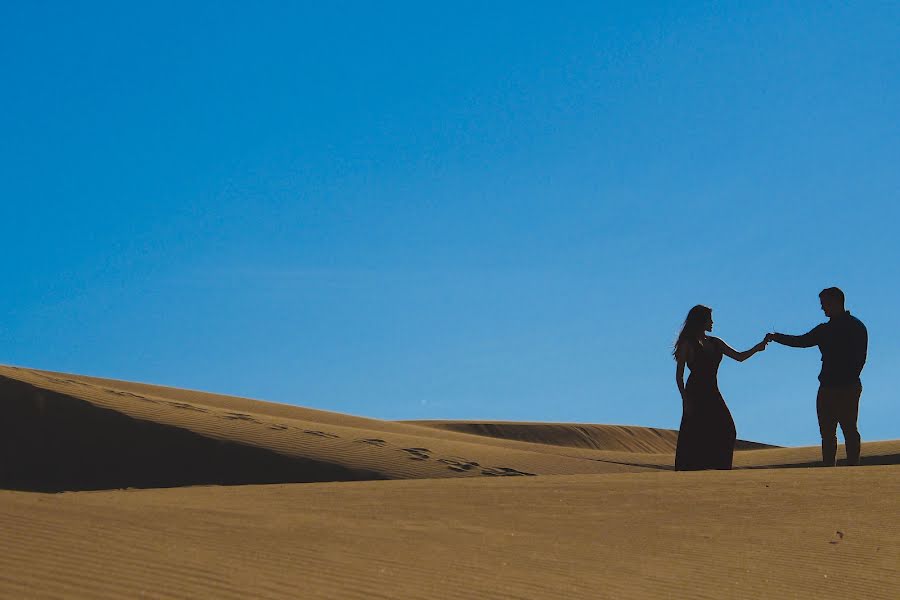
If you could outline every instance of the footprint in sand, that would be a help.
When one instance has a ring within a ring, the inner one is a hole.
[[[486,467],[481,471],[482,475],[493,476],[536,476],[536,474],[517,470],[517,469],[502,467]]]
[[[442,458],[437,461],[447,464],[449,469],[458,472],[466,472],[471,470],[476,467],[480,467],[479,463],[472,461],[468,461],[461,458]]]
[[[186,403],[173,402],[166,403],[173,407],[196,412],[208,413],[208,410],[197,406]]]
[[[250,415],[242,413],[229,412],[224,415],[224,418],[232,420],[236,420],[252,422],[258,424],[262,423]]]
[[[159,401],[145,397],[141,395],[129,392],[118,390],[104,388],[105,391],[121,396],[126,397],[133,398],[151,403],[157,404],[161,403]]]
[[[330,439],[338,438],[341,436],[327,432],[320,431],[316,430],[303,430],[303,434],[304,433]]]
[[[428,460],[430,457],[430,450],[426,448],[404,448],[401,450],[409,454],[409,458],[413,460]]]
[[[270,424],[269,423],[268,428],[274,430],[286,430],[289,428],[287,425],[277,424]]]
[[[357,443],[363,443],[379,447],[385,447],[387,443],[386,441],[381,439],[375,438],[364,438],[366,439],[361,439],[353,440]]]

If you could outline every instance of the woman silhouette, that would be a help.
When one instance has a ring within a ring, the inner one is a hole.
[[[676,373],[676,382],[683,401],[683,412],[677,444],[675,462],[675,470],[731,469],[736,433],[733,418],[718,388],[717,371],[723,355],[741,362],[765,348],[768,343],[764,340],[745,352],[736,351],[719,338],[705,335],[713,329],[712,309],[698,304],[690,310],[674,347],[673,354],[677,362]],[[690,368],[690,374],[686,386],[683,380],[685,363]]]

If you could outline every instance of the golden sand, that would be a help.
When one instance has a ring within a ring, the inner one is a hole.
[[[392,422],[200,392],[0,366],[4,424],[0,501],[0,598],[900,598],[900,442],[865,443],[862,468],[792,468],[815,464],[818,448],[767,448],[747,442],[736,455],[734,472],[673,472],[674,431],[605,425],[461,422]]]

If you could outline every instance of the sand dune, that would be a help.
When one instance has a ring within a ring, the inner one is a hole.
[[[582,453],[546,452],[546,446],[440,430],[407,423],[398,423],[226,396],[11,367],[0,367],[0,387],[11,426],[4,434],[3,456],[10,456],[0,471],[0,488],[49,491],[212,484],[235,484],[490,476],[624,472],[653,468],[617,460],[605,461],[602,455],[587,457]]]
[[[569,447],[602,450],[649,453],[674,453],[679,432],[673,430],[632,426],[560,423],[507,422],[499,421],[408,421],[408,422],[439,429],[472,434],[487,437]],[[742,440],[737,440],[736,450],[771,448],[776,446]]]
[[[861,468],[815,469],[819,448],[779,448],[746,441],[731,472],[674,473],[675,431],[610,425],[452,421],[393,422],[216,394],[13,367],[0,367],[0,598],[195,598],[897,598],[900,553],[897,499],[900,482],[900,440],[865,443]]]

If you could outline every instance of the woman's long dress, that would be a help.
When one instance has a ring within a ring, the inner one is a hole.
[[[704,340],[704,344],[698,344],[692,358],[688,363],[690,374],[685,387],[686,402],[690,407],[682,417],[676,449],[675,465],[678,470],[731,469],[736,435],[733,418],[718,388],[717,373],[723,354],[713,340]]]

